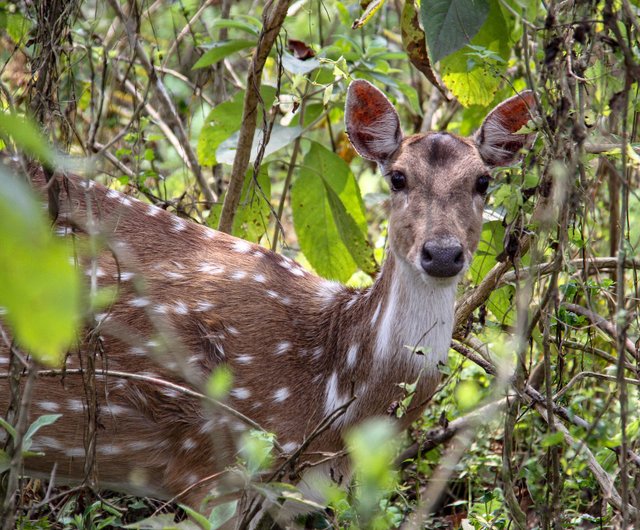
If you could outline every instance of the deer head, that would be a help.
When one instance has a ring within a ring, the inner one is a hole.
[[[384,94],[365,80],[356,80],[349,86],[345,118],[347,133],[354,147],[362,157],[376,162],[389,185],[391,192],[389,227],[391,251],[398,260],[427,282],[458,278],[467,268],[478,243],[481,231],[483,207],[490,182],[492,168],[513,163],[520,155],[521,150],[532,142],[534,134],[516,134],[530,119],[530,109],[534,102],[533,93],[528,91],[513,97],[499,105],[487,116],[475,137],[467,138],[444,132],[436,132],[405,137],[402,132],[398,114]]]

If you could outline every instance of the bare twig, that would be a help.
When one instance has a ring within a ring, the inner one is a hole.
[[[122,11],[118,0],[109,0],[110,5],[124,25],[131,47],[135,52],[140,62],[145,69],[150,80],[155,84],[157,96],[163,107],[165,112],[170,119],[175,130],[178,142],[184,154],[187,165],[194,174],[203,195],[209,206],[218,200],[206,181],[181,119],[165,86],[141,44],[140,40],[132,27],[133,20]]]

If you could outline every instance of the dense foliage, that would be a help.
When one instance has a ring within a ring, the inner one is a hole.
[[[638,128],[640,124],[640,4],[635,0],[538,2],[530,0],[312,0],[256,2],[247,0],[15,1],[0,1],[0,148],[23,165],[29,157],[91,177],[182,215],[285,253],[325,277],[360,286],[372,283],[384,255],[386,231],[384,202],[389,191],[373,166],[355,155],[343,131],[345,89],[352,78],[366,78],[384,90],[398,109],[406,132],[442,130],[470,136],[493,105],[528,87],[535,92],[537,142],[519,166],[494,172],[480,246],[460,293],[456,331],[441,388],[424,416],[407,436],[394,436],[381,423],[366,424],[349,438],[357,478],[350,492],[334,490],[314,524],[333,527],[488,528],[640,528],[640,312],[640,218]],[[55,366],[74,337],[79,322],[101,307],[101,292],[83,293],[65,252],[48,230],[46,218],[25,185],[2,169],[0,176],[0,306],[5,307],[0,340],[7,340],[9,329],[39,362]],[[5,529],[17,522],[23,528],[101,528],[135,522],[154,512],[155,503],[113,495],[103,502],[78,491],[52,493],[33,481],[20,491],[18,477],[21,452],[29,450],[30,435],[56,418],[47,415],[26,432],[15,417],[1,423],[10,440],[22,439],[20,450],[0,452]],[[240,464],[250,477],[267,464],[273,439],[258,432],[247,444]],[[217,528],[236,506],[227,502],[210,513],[189,515],[204,528]],[[260,488],[273,501],[296,492],[274,483]],[[224,396],[224,373],[210,384],[212,395]],[[154,516],[155,528],[173,522],[173,515]],[[400,471],[390,471],[395,458]]]

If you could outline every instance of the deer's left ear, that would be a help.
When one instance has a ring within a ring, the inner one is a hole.
[[[535,99],[532,91],[525,91],[508,99],[497,106],[488,114],[475,136],[475,140],[483,160],[490,166],[503,166],[512,164],[519,159],[521,150],[530,148],[535,138],[535,133],[516,134],[532,117],[535,103]]]

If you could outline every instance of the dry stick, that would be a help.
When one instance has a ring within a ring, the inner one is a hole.
[[[517,272],[513,271],[506,272],[499,281],[498,286],[502,286],[522,278],[526,278],[531,273],[543,275],[551,273],[558,270],[558,266],[553,262],[549,262],[520,268]],[[616,268],[619,260],[615,257],[595,257],[589,259],[585,262],[582,258],[573,259],[563,264],[578,269],[584,269],[588,272],[592,271],[611,270]],[[631,269],[640,268],[640,260],[636,259],[626,259],[624,263],[625,268]]]
[[[603,317],[596,313],[582,306],[564,302],[562,306],[572,312],[585,317],[591,322],[617,342],[618,339],[622,340],[622,347],[619,353],[621,359],[625,359],[624,350],[625,350],[633,356],[636,360],[640,360],[640,355],[632,340],[627,337],[619,337],[618,332],[615,325],[611,323]]]
[[[190,32],[193,25],[201,16],[205,10],[207,8],[216,2],[218,0],[207,0],[196,12],[193,16],[187,23],[180,32],[176,38],[172,43],[169,49],[166,54],[165,58],[161,67],[165,68],[169,59],[175,50],[184,37]]]
[[[453,338],[460,339],[465,335],[461,330],[465,325],[473,311],[484,303],[490,295],[497,287],[502,277],[513,264],[509,259],[505,261],[497,263],[487,274],[481,283],[466,295],[459,300],[456,306]],[[520,241],[520,255],[524,255],[527,251],[531,242],[529,236],[524,236]]]
[[[118,0],[108,0],[111,6],[124,25],[130,45],[135,52],[150,79],[155,85],[158,98],[175,128],[177,138],[185,155],[188,168],[194,173],[200,189],[208,205],[215,203],[217,198],[207,183],[203,174],[184,127],[171,98],[164,84],[158,75],[155,68],[140,43],[138,36],[131,28],[132,19],[124,14],[120,7]]]
[[[242,122],[228,188],[221,213],[218,229],[224,232],[231,233],[235,214],[239,203],[245,175],[250,159],[251,150],[256,129],[257,117],[257,109],[262,72],[265,62],[285,19],[289,2],[288,0],[274,0],[265,7],[263,15],[263,27],[258,40],[258,44],[253,54],[248,76],[247,87],[244,98]]]

